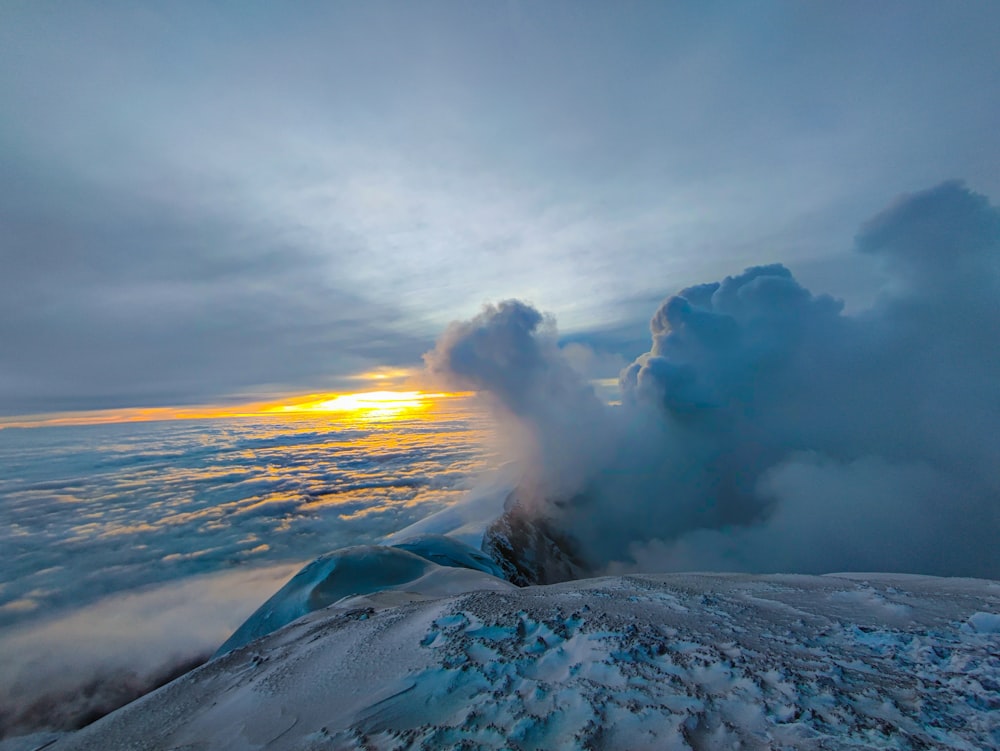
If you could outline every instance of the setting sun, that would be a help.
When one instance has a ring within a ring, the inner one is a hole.
[[[304,400],[292,404],[274,405],[260,411],[271,413],[348,413],[363,419],[389,418],[411,413],[425,409],[438,400],[459,395],[447,393],[430,393],[419,391],[383,391],[329,395],[313,395]]]
[[[182,407],[129,408],[61,414],[0,418],[0,427],[28,427],[201,419],[240,418],[264,415],[317,416],[328,414],[333,419],[375,421],[417,416],[430,410],[444,401],[470,396],[470,392],[427,392],[416,390],[380,390],[354,393],[317,393],[288,397],[280,401],[260,401],[226,406],[216,405],[201,405]]]

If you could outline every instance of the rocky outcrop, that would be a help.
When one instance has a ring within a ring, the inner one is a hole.
[[[488,527],[485,533],[482,548],[500,567],[509,581],[519,586],[558,583],[582,578],[587,575],[586,567],[572,540],[559,532],[542,516],[531,513],[523,490],[515,489],[506,500],[504,513]]]

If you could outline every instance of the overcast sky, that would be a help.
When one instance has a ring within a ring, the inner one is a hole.
[[[288,391],[344,387],[344,377],[379,366],[415,366],[449,320],[470,317],[483,302],[517,297],[555,315],[564,334],[631,359],[659,300],[683,286],[739,272],[745,265],[783,261],[806,286],[863,306],[878,287],[878,275],[851,249],[858,226],[897,197],[956,177],[996,202],[1000,196],[1000,2],[540,3],[259,3],[47,2],[7,0],[0,7],[0,414],[188,403]]]

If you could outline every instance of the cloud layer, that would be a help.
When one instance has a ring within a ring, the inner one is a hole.
[[[844,296],[848,306],[868,304],[872,285],[844,251],[861,213],[893,193],[958,173],[993,196],[1000,192],[1000,98],[988,96],[1000,77],[995,37],[1000,15],[998,3],[907,2],[751,5],[722,12],[715,3],[677,4],[449,3],[317,4],[295,10],[256,0],[206,9],[199,3],[70,2],[4,2],[0,49],[0,414],[199,403],[251,393],[335,390],[338,379],[381,365],[412,365],[446,323],[482,301],[518,293],[559,314],[562,329],[632,359],[631,335],[665,290],[739,270],[765,249],[790,263],[808,285]]]
[[[307,560],[336,547],[375,540],[457,500],[487,462],[481,449],[487,435],[484,419],[457,404],[445,404],[428,419],[331,425],[329,419],[308,417],[124,424],[0,431],[0,463],[8,470],[0,480],[0,628],[62,609],[78,607],[101,596],[195,574],[266,562]]]
[[[687,287],[663,302],[651,320],[652,347],[621,373],[622,406],[604,407],[554,345],[551,328],[533,308],[513,300],[487,309],[471,322],[453,325],[427,359],[432,370],[455,382],[487,392],[502,415],[533,441],[517,441],[539,513],[575,537],[594,570],[637,567],[647,570],[709,569],[818,572],[871,569],[1000,577],[1000,444],[993,433],[1000,418],[1000,349],[1000,211],[954,180],[902,198],[861,227],[855,246],[881,263],[889,281],[872,307],[849,315],[838,300],[808,291],[781,265],[754,267],[718,282]]]
[[[294,416],[0,430],[0,612],[0,737],[33,730],[74,727],[146,692],[186,666],[213,653],[235,628],[305,562],[334,548],[374,541],[456,502],[490,462],[483,449],[490,433],[484,414],[456,398],[408,420],[346,422],[346,418]]]
[[[0,633],[0,738],[42,730],[77,728],[144,694],[207,659],[244,618],[297,570],[297,563],[251,569],[238,569],[112,596],[72,611]]]

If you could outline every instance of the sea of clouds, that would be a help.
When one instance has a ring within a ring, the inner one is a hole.
[[[444,405],[429,418],[346,422],[339,418],[271,417],[0,430],[0,682],[0,737],[41,728],[73,728],[135,697],[212,654],[239,624],[306,562],[334,548],[373,541],[456,502],[491,462],[486,419],[467,405]]]

